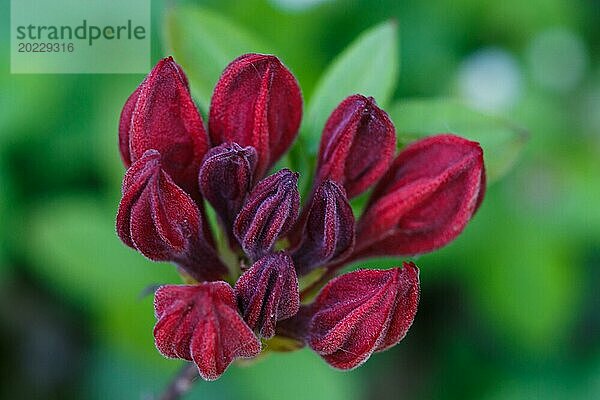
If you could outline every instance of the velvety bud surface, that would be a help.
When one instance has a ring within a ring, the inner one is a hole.
[[[231,232],[232,226],[236,216],[253,185],[253,179],[257,158],[255,148],[248,146],[243,148],[235,143],[226,143],[211,149],[207,154],[200,170],[199,181],[201,193],[217,212],[228,232]]]
[[[355,238],[355,222],[353,212],[343,189],[331,180],[327,180],[318,187],[313,197],[304,227],[300,244],[293,254],[294,265],[299,274],[303,275],[328,262],[342,259],[352,251]]]
[[[253,146],[257,151],[258,159],[255,177],[260,179],[266,172],[284,153],[290,146],[296,137],[300,124],[302,113],[302,98],[299,86],[295,78],[276,56],[261,54],[246,54],[233,61],[225,70],[216,85],[211,104],[209,118],[209,132],[213,144],[220,144],[226,142],[235,142],[242,146]]]
[[[331,115],[326,123],[321,140],[317,168],[317,180],[321,181],[328,178],[337,182],[345,188],[348,198],[352,198],[366,190],[372,185],[383,175],[393,159],[396,147],[396,137],[394,125],[386,113],[377,106],[373,98],[360,95],[353,95],[341,102]]]
[[[310,321],[313,315],[313,309],[312,304],[305,305],[301,303],[298,312],[293,316],[278,322],[276,332],[277,335],[282,337],[291,338],[301,343],[302,346],[306,345],[306,340],[307,340]]]
[[[168,285],[160,287],[155,294],[154,305],[156,317],[158,321],[154,328],[155,344],[160,353],[169,358],[179,358],[194,362],[197,366],[201,377],[206,380],[216,380],[236,358],[248,358],[257,356],[261,350],[261,343],[239,314],[233,289],[225,282],[218,281],[192,285]]]
[[[300,201],[298,189],[298,174],[287,169],[283,169],[259,182],[247,198],[246,202],[240,211],[234,223],[234,233],[243,249],[252,259],[256,260],[271,250],[278,238],[287,233],[297,219]]]
[[[209,146],[208,139],[201,117],[190,94],[187,78],[179,66],[170,56],[159,61],[142,83],[127,100],[122,111],[119,126],[119,143],[122,158],[127,168],[148,150],[153,149],[160,151],[163,161],[163,167],[177,184],[193,196],[197,194],[197,178],[200,164]]]
[[[133,114],[139,95],[141,89],[139,85],[126,101],[121,112],[119,123],[119,148],[122,161],[126,168],[130,167],[132,163],[129,145],[131,122]]]
[[[479,144],[453,135],[439,135],[426,138],[409,145],[398,156],[387,173],[381,180],[373,192],[369,203],[358,225],[356,250],[353,258],[384,255],[412,255],[426,253],[443,246],[450,242],[460,234],[483,199],[485,188],[485,174],[482,149]]]
[[[321,291],[312,306],[314,312],[310,325],[308,336],[308,344],[332,366],[341,369],[352,369],[366,361],[373,352],[384,350],[396,344],[404,338],[414,319],[417,309],[419,297],[419,287],[418,268],[412,263],[404,263],[404,267],[385,270],[359,270],[342,275],[329,282]]]
[[[297,276],[291,259],[286,253],[276,253],[264,256],[252,265],[238,280],[235,287],[239,305],[245,320],[251,328],[265,338],[271,338],[275,333],[276,322],[294,316],[298,311],[300,302]]]
[[[167,173],[162,169],[161,157],[158,151],[149,150],[128,169],[123,182],[123,195],[118,209],[116,225],[118,235],[125,244],[136,249],[149,258],[156,261],[175,261],[188,273],[197,280],[211,280],[220,278],[226,274],[227,270],[218,259],[214,251],[203,238],[202,220],[198,208],[189,195],[176,185]]]

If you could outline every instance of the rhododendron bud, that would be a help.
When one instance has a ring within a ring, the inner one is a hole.
[[[243,148],[235,143],[225,143],[210,150],[207,154],[201,167],[199,177],[200,189],[203,195],[215,209],[228,232],[230,232],[235,218],[252,186],[257,157],[255,149],[249,146]]]
[[[200,164],[209,146],[208,139],[201,117],[190,94],[187,78],[179,66],[170,57],[160,60],[141,84],[128,99],[123,109],[119,125],[119,143],[122,158],[127,168],[148,150],[154,149],[160,152],[165,170],[177,184],[193,196],[197,196],[198,188],[197,176]]]
[[[296,269],[299,274],[305,274],[318,267],[328,262],[343,259],[353,248],[355,236],[354,228],[355,222],[352,209],[346,197],[344,190],[331,180],[326,180],[318,188],[313,196],[304,227],[300,244],[292,255]]]
[[[356,253],[353,258],[383,255],[413,255],[429,252],[445,245],[458,236],[482,201],[485,190],[485,174],[482,149],[479,144],[453,135],[439,135],[423,139],[408,146],[399,154],[388,172],[381,180],[372,194],[368,205],[358,225]]]
[[[234,233],[243,249],[254,261],[271,250],[278,238],[287,233],[297,220],[300,200],[297,182],[299,176],[286,168],[260,181],[249,195],[246,202],[240,211],[234,223]]]
[[[154,305],[157,322],[154,329],[155,344],[160,353],[169,358],[179,358],[194,362],[197,366],[201,377],[207,380],[215,380],[224,372],[234,359],[255,357],[261,350],[260,342],[239,314],[233,289],[225,282],[218,281],[192,285],[168,285],[160,287],[155,294]]]
[[[317,170],[317,182],[328,178],[340,183],[346,190],[348,198],[352,198],[366,190],[372,185],[383,175],[393,159],[396,147],[396,136],[394,126],[387,114],[376,105],[375,101],[372,97],[368,98],[358,94],[349,97],[342,101],[332,113],[324,128],[319,151]]]
[[[170,176],[162,168],[160,153],[155,150],[149,150],[128,169],[123,182],[123,196],[119,206],[116,225],[118,235],[125,244],[136,249],[149,258],[156,261],[174,261],[187,273],[197,280],[212,280],[221,278],[227,273],[227,269],[219,260],[214,250],[204,239],[200,212],[191,197],[174,183]]]
[[[298,312],[300,302],[297,276],[291,258],[285,253],[268,254],[256,262],[238,280],[235,287],[239,305],[245,320],[251,328],[260,333],[262,337],[269,338],[274,335],[276,322],[293,316]]]
[[[253,146],[259,155],[255,177],[260,178],[284,153],[290,146],[296,137],[300,124],[302,113],[302,98],[299,86],[295,78],[276,56],[262,54],[246,54],[233,61],[225,70],[216,85],[211,104],[209,118],[209,130],[212,143],[235,142],[242,146]]]
[[[329,282],[321,291],[312,306],[313,314],[308,333],[308,344],[332,366],[341,369],[352,369],[366,361],[373,352],[384,350],[396,344],[404,338],[415,317],[419,298],[419,287],[418,268],[412,263],[403,263],[404,268],[395,268],[387,270],[359,270],[342,275]]]

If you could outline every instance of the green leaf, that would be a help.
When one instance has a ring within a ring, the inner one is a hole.
[[[397,103],[391,108],[390,113],[396,127],[400,146],[426,136],[441,133],[452,133],[480,143],[483,149],[488,182],[495,181],[507,173],[517,159],[527,139],[527,134],[524,130],[501,118],[486,115],[474,110],[457,100],[445,99],[429,99],[425,100],[408,100]]]
[[[174,7],[167,14],[165,28],[165,37],[168,51],[173,54],[176,61],[182,65],[188,76],[192,89],[202,109],[207,110],[214,87],[220,75],[226,66],[237,57],[247,52],[269,52],[269,49],[250,33],[237,26],[223,16],[205,9],[191,6]]]
[[[335,107],[347,96],[358,93],[368,96],[373,96],[381,107],[385,107],[391,98],[396,85],[399,67],[398,38],[397,23],[393,21],[387,21],[363,33],[343,52],[333,61],[319,81],[308,107],[304,122],[303,131],[304,139],[308,146],[304,151],[308,150],[312,155],[316,154],[322,129],[328,117]]]

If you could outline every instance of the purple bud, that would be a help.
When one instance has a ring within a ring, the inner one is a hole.
[[[298,175],[287,169],[283,169],[259,182],[248,197],[246,202],[240,211],[234,223],[233,232],[245,252],[251,259],[256,260],[271,250],[278,238],[287,233],[297,220],[300,200],[297,183]]]
[[[319,186],[312,199],[306,222],[304,226],[300,244],[292,254],[294,264],[299,275],[303,275],[320,266],[333,261],[339,261],[349,254],[353,249],[355,237],[355,222],[352,210],[344,190],[331,180],[327,180]]]
[[[199,178],[200,190],[209,203],[214,207],[227,231],[230,233],[236,216],[252,187],[257,157],[256,150],[250,146],[242,148],[236,143],[226,143],[211,149],[207,154],[200,170]]]
[[[245,320],[252,329],[259,333],[262,337],[269,338],[275,334],[276,322],[294,316],[299,310],[299,297],[298,282],[294,266],[290,257],[284,253],[268,254],[256,262],[238,280],[235,287],[239,305]]]

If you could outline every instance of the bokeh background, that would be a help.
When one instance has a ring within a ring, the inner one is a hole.
[[[208,8],[268,43],[297,76],[308,99],[324,67],[365,29],[392,18],[398,22],[400,74],[394,100],[436,97],[456,97],[485,113],[508,119],[529,133],[511,170],[490,185],[484,205],[461,237],[442,251],[420,257],[422,298],[416,320],[406,339],[393,349],[375,356],[357,371],[337,372],[308,350],[269,356],[250,367],[232,366],[219,382],[197,384],[187,398],[201,399],[589,399],[600,398],[600,110],[600,3],[595,0],[433,0],[420,2],[316,0],[226,0],[153,2],[153,62],[166,55],[163,30],[165,8],[185,3]],[[151,298],[140,295],[149,284],[179,281],[172,267],[150,263],[121,244],[113,231],[123,169],[117,151],[117,123],[122,104],[144,76],[140,75],[9,75],[9,1],[0,0],[1,31],[0,52],[0,399],[152,399],[180,366],[179,362],[162,358],[153,347]]]

